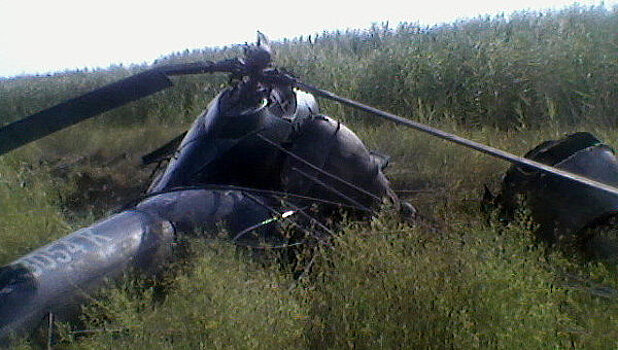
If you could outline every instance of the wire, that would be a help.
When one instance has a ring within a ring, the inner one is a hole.
[[[134,206],[140,202],[152,197],[168,193],[192,190],[228,190],[270,195],[278,199],[282,199],[282,197],[290,197],[310,201],[317,203],[332,205],[334,206],[348,208],[364,211],[367,211],[361,207],[358,207],[347,204],[314,197],[286,192],[273,190],[251,188],[233,185],[211,184],[205,184],[201,185],[180,186],[146,194],[129,203],[119,210],[121,211]]]
[[[364,194],[369,196],[378,201],[381,202],[382,199],[374,194],[362,188],[339,177],[322,169],[311,163],[299,156],[288,150],[271,140],[259,133],[256,135],[271,145],[288,155],[322,174],[332,178]]]
[[[333,187],[327,184],[315,177],[306,173],[295,167],[293,167],[292,170],[297,172],[315,183],[323,187],[344,199],[354,205],[362,208],[365,210],[374,214],[372,210],[364,206],[355,200],[344,194]]]

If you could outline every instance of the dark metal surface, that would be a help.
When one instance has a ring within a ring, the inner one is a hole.
[[[90,294],[94,292],[104,284],[106,280],[116,278],[132,267],[148,273],[156,272],[162,265],[170,251],[174,236],[174,231],[170,222],[151,214],[130,210],[110,217],[93,225],[62,238],[27,255],[0,269],[0,341],[4,341],[12,334],[31,329],[41,322],[48,313],[53,313],[58,320],[67,320],[79,311],[79,305],[91,298]]]
[[[195,189],[183,189],[152,195],[137,205],[134,209],[156,215],[170,221],[174,226],[178,234],[199,235],[204,235],[209,238],[221,237],[222,232],[230,239],[242,231],[248,228],[272,219],[272,214],[268,208],[252,199],[241,190],[233,189],[219,189],[197,188]],[[281,243],[277,229],[276,222],[272,222],[261,226],[243,236],[242,241],[250,245]],[[263,202],[275,206],[279,205],[272,197],[258,194],[252,194]]]
[[[277,141],[285,142],[292,130],[290,122],[274,114],[273,110],[280,109],[278,105],[268,105],[266,100],[254,105],[252,99],[246,100],[244,95],[237,95],[237,89],[227,89],[212,101],[207,110],[194,123],[180,145],[165,171],[150,187],[149,192],[160,192],[173,187],[206,184],[229,184],[250,187],[274,189],[278,187],[278,170],[280,162],[280,153],[257,138],[255,134],[259,131],[263,131]]]
[[[379,207],[384,197],[391,195],[388,181],[381,170],[381,162],[377,161],[358,137],[346,126],[328,117],[315,115],[299,119],[295,122],[295,133],[290,144],[281,174],[283,191],[336,201],[347,201],[354,205],[366,208],[375,208]]]
[[[346,126],[328,117],[312,114],[318,110],[317,104],[310,94],[290,90],[273,88],[264,100],[255,102],[254,96],[258,93],[242,86],[226,90],[211,102],[207,111],[198,118],[187,134],[164,172],[149,189],[150,193],[163,191],[180,186],[212,184],[234,185],[262,189],[269,189],[349,204],[365,211],[379,207],[384,196],[394,196],[382,171],[382,161],[377,161],[357,136]]]
[[[618,211],[618,196],[596,188],[539,172],[532,169],[513,166],[507,173],[504,179],[500,201],[508,212],[519,207],[518,198],[521,194],[530,209],[532,217],[539,226],[541,236],[551,242],[557,242],[564,236],[577,234],[585,227]],[[543,143],[531,151],[526,156],[570,172],[614,186],[618,186],[618,161],[612,149],[588,133],[576,133],[556,141],[550,141]]]

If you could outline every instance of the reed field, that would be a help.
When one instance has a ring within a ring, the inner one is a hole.
[[[534,226],[524,208],[508,226],[480,213],[480,202],[485,185],[495,193],[509,164],[324,100],[320,101],[323,112],[349,125],[369,147],[393,157],[386,172],[397,194],[417,207],[424,220],[416,224],[406,223],[388,209],[367,221],[345,220],[330,246],[299,253],[302,263],[313,253],[312,271],[295,280],[295,267],[282,263],[278,251],[259,257],[223,242],[190,240],[190,260],[176,262],[169,274],[155,281],[132,275],[110,287],[97,301],[84,307],[83,319],[75,324],[60,324],[55,349],[115,349],[308,348],[357,349],[396,348],[601,349],[618,348],[618,277],[615,265],[549,246],[534,237]],[[386,23],[362,30],[328,33],[274,43],[276,65],[293,73],[303,81],[390,112],[520,155],[542,142],[578,131],[589,131],[611,146],[618,147],[618,8],[576,6],[549,12],[523,12],[497,17],[482,17],[431,27]],[[0,264],[6,264],[33,249],[106,216],[144,191],[152,168],[140,166],[140,158],[185,130],[213,96],[228,83],[224,75],[173,78],[176,87],[107,113],[0,157]],[[150,67],[138,65],[0,79],[0,126],[72,97]],[[155,64],[240,57],[241,47],[180,52],[160,58]],[[36,336],[15,344],[16,349],[44,348],[46,339]]]

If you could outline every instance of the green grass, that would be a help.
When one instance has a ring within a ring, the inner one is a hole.
[[[0,264],[4,265],[14,259],[44,244],[69,232],[69,228],[63,219],[60,210],[56,205],[58,194],[53,183],[61,180],[52,178],[48,175],[39,171],[28,164],[17,161],[9,157],[3,157],[0,161],[0,219],[0,236],[2,240],[0,247]]]
[[[230,245],[217,242],[194,242],[191,268],[183,274],[170,277],[167,283],[172,285],[173,290],[162,303],[155,303],[153,288],[144,287],[144,281],[128,282],[120,288],[109,290],[103,300],[88,308],[88,320],[85,325],[93,329],[107,329],[75,342],[69,337],[67,348],[90,349],[129,347],[140,349],[152,348],[163,349],[200,349],[223,348],[246,349],[300,348],[305,345],[304,330],[309,316],[301,300],[296,299],[294,294],[288,290],[293,280],[274,267],[260,266]]]
[[[606,287],[618,288],[616,266],[568,252],[555,250],[537,242],[525,211],[508,227],[482,217],[478,207],[484,184],[496,192],[508,164],[402,127],[396,127],[331,103],[322,103],[326,112],[349,124],[369,146],[393,156],[387,174],[396,190],[436,223],[409,226],[386,212],[367,222],[346,222],[333,241],[333,249],[318,248],[311,273],[294,282],[290,268],[277,263],[276,255],[259,258],[220,242],[191,242],[191,258],[157,283],[138,277],[127,278],[86,309],[80,328],[95,331],[84,336],[64,327],[57,348],[280,348],[564,348],[605,349],[618,347],[618,300]],[[564,10],[544,13],[518,13],[506,18],[480,18],[429,28],[406,24],[393,28],[375,26],[367,30],[323,34],[311,41],[298,39],[275,44],[278,64],[291,70],[306,81],[387,110],[520,155],[542,142],[574,131],[590,131],[611,145],[618,146],[618,131],[615,114],[618,89],[618,14],[615,9],[572,7]],[[139,167],[139,158],[186,129],[196,114],[226,81],[223,76],[177,78],[177,87],[117,110],[37,142],[0,159],[0,263],[6,263],[43,244],[105,216],[124,201],[134,198],[147,182],[150,169]],[[67,72],[47,77],[24,77],[0,81],[0,113],[6,123],[96,86],[124,77],[147,67],[114,67],[96,72]],[[232,57],[239,53],[238,48],[178,53],[161,60],[173,62]]]

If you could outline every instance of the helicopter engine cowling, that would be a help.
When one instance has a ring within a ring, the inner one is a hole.
[[[374,208],[380,205],[383,198],[388,197],[394,198],[394,194],[390,188],[389,183],[382,171],[383,160],[369,151],[358,137],[349,128],[328,116],[312,115],[307,117],[300,118],[295,121],[295,133],[289,149],[290,153],[285,159],[282,171],[282,185],[286,192],[301,194],[311,197],[320,198],[366,208]]]
[[[274,189],[279,187],[278,170],[282,154],[255,136],[256,132],[261,132],[280,143],[286,142],[292,131],[291,122],[277,115],[282,109],[279,103],[268,105],[266,97],[257,102],[254,97],[238,97],[238,88],[230,88],[215,97],[203,114],[198,117],[181,143],[164,172],[149,188],[148,193],[159,192],[175,187],[208,184],[224,184],[260,188]]]
[[[211,102],[206,112],[199,116],[181,143],[164,172],[149,188],[149,193],[163,191],[177,187],[213,184],[232,185],[285,192],[338,202],[365,210],[379,206],[384,196],[395,198],[382,171],[384,162],[370,152],[356,135],[347,127],[331,118],[317,114],[320,110],[312,94],[289,88],[269,88],[262,99],[256,97],[264,93],[258,88],[247,83],[225,90]]]

